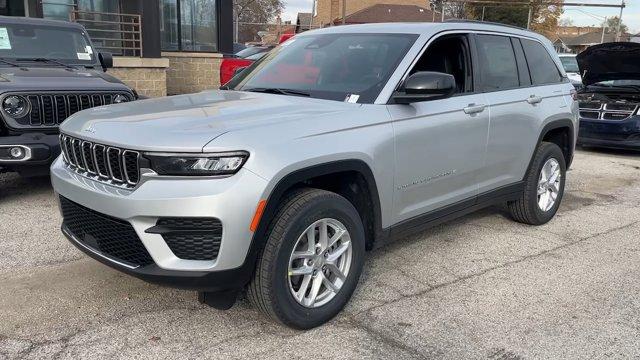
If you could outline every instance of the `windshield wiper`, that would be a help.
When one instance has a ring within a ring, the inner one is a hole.
[[[311,96],[310,93],[302,91],[296,90],[287,89],[279,88],[251,88],[249,89],[243,89],[244,91],[253,92],[257,92],[277,94],[286,95],[302,96],[309,97]]]
[[[15,63],[4,59],[5,58],[0,58],[0,62],[16,67],[23,67],[20,65]]]
[[[77,67],[61,62],[56,60],[45,58],[19,58],[15,60],[22,61],[28,61],[39,62],[52,63],[71,69],[77,70]]]

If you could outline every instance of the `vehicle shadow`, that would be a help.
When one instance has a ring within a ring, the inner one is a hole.
[[[48,193],[52,193],[52,189],[50,179],[48,176],[28,178],[24,178],[15,173],[2,173],[0,176],[0,205],[4,202],[16,198],[29,197],[47,194]]]
[[[624,158],[640,158],[640,149],[636,150],[630,150],[616,149],[596,147],[586,146],[578,146],[578,149],[586,153],[598,155],[605,155]]]

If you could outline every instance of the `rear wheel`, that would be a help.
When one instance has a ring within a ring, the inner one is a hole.
[[[542,142],[536,151],[533,162],[525,179],[525,187],[522,194],[519,199],[508,203],[508,207],[512,216],[516,221],[533,225],[541,225],[551,220],[557,211],[561,202],[563,196],[565,183],[566,167],[564,155],[556,143]]]
[[[338,194],[316,189],[301,189],[292,193],[285,199],[271,225],[264,251],[259,258],[254,278],[248,288],[248,298],[264,313],[288,326],[301,329],[308,329],[322,324],[334,317],[347,303],[356,287],[362,268],[365,249],[364,232],[362,222],[357,211],[350,202]]]

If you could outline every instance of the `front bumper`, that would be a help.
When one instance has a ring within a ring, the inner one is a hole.
[[[578,144],[583,145],[623,149],[640,150],[640,115],[636,115],[621,121],[601,120],[597,120],[582,118],[580,120],[580,128],[578,138]]]
[[[150,282],[180,288],[204,291],[212,291],[243,286],[250,275],[245,273],[253,266],[245,262],[251,243],[253,234],[249,229],[256,207],[266,188],[267,181],[247,170],[243,169],[233,176],[222,178],[173,178],[144,175],[138,187],[132,190],[111,186],[83,176],[68,168],[59,157],[51,167],[52,184],[56,193],[73,202],[99,213],[128,222],[133,228],[138,237],[153,260],[153,264],[137,267],[131,267],[101,253],[95,249],[85,245],[65,228],[64,218],[62,228],[64,233],[74,245],[92,257],[116,269]],[[176,257],[160,234],[145,232],[156,225],[158,218],[179,217],[218,218],[222,224],[222,236],[217,257],[213,260],[187,260]]]
[[[15,166],[28,166],[49,165],[60,153],[59,136],[56,134],[50,134],[34,133],[32,134],[24,134],[16,136],[0,136],[0,166],[14,167]],[[28,156],[18,159],[12,159],[8,154],[8,150],[13,147],[19,147],[23,149]]]

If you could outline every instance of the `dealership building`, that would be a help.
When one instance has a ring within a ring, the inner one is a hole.
[[[153,97],[194,92],[219,87],[219,65],[223,54],[232,52],[233,45],[232,0],[0,0],[0,15],[36,17],[77,22],[83,24],[97,49],[114,54],[114,68],[108,71],[134,88],[141,94]]]

